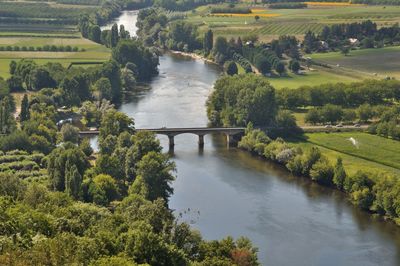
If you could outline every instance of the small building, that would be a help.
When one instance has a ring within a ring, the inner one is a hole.
[[[360,45],[360,41],[358,39],[354,38],[349,38],[348,40],[351,46],[359,46]]]
[[[328,43],[324,41],[320,41],[320,47],[325,50],[328,50],[329,48],[329,44]]]

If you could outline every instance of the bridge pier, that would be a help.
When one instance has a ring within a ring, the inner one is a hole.
[[[199,139],[198,143],[199,147],[204,147],[204,135],[198,135]]]
[[[174,141],[174,136],[172,135],[168,135],[169,141],[169,147],[172,148],[175,146]]]
[[[227,144],[228,147],[235,146],[237,143],[234,137],[234,134],[226,134],[226,138]]]

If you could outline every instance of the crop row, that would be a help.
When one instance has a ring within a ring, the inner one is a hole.
[[[29,51],[33,52],[34,51],[39,52],[43,51],[60,52],[72,52],[85,51],[85,49],[80,49],[77,47],[72,47],[68,45],[66,46],[46,45],[42,46],[37,46],[39,47],[28,46],[30,47],[24,46],[0,46],[0,51],[12,51],[16,52],[23,51]]]
[[[321,32],[324,26],[323,24],[309,23],[302,24],[298,23],[271,23],[261,28],[256,29],[251,33],[260,34],[304,34],[308,31],[311,31],[317,33]]]

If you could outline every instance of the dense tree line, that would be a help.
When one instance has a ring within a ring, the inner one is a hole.
[[[268,7],[271,9],[300,9],[307,8],[307,4],[303,3],[288,3],[282,2],[284,3],[274,3],[269,5]]]
[[[263,131],[255,130],[250,126],[245,135],[239,143],[239,147],[249,151],[266,159],[280,164],[290,171],[293,175],[305,177],[320,184],[338,189],[348,194],[352,202],[361,209],[389,217],[399,224],[400,220],[400,208],[398,199],[400,196],[400,182],[398,177],[386,175],[367,173],[360,171],[352,175],[347,174],[341,158],[337,158],[337,162],[333,165],[315,146],[309,149],[304,149],[297,146],[292,146],[281,139],[271,140]]]
[[[281,75],[285,72],[285,66],[276,53],[271,50],[260,47],[255,48],[251,47],[243,47],[243,53],[244,57],[254,64],[261,73],[266,74],[271,73],[272,69]]]
[[[329,26],[325,26],[320,34],[316,35],[310,31],[305,34],[303,45],[305,52],[310,53],[316,51],[321,51],[332,50],[346,46],[358,46],[362,48],[367,48],[382,47],[385,45],[394,45],[400,42],[400,29],[398,24],[388,27],[382,27],[378,29],[377,24],[369,20],[361,22],[357,22],[346,24],[336,24]],[[357,39],[358,43],[350,43],[350,39]],[[327,44],[325,46],[323,42]]]
[[[245,75],[225,76],[219,79],[214,85],[214,89],[207,102],[207,112],[210,123],[214,126],[244,126],[251,122],[258,126],[271,126],[274,122],[277,109],[275,98],[275,91],[265,78],[252,74]]]
[[[375,123],[371,124],[368,130],[369,133],[378,135],[384,137],[388,138],[389,137],[396,140],[400,140],[400,110],[398,106],[386,107],[388,106],[377,106],[373,111],[373,116],[375,119]]]
[[[233,58],[233,60],[239,64],[244,70],[246,73],[250,73],[254,71],[252,71],[251,63],[245,58],[240,54],[236,53],[234,53]]]
[[[400,82],[396,80],[364,80],[366,81],[346,84],[342,83],[330,84],[326,84],[314,86],[302,86],[296,89],[282,89],[277,91],[277,103],[285,108],[290,109],[309,106],[322,106],[328,104],[339,105],[345,107],[357,107],[365,103],[373,105],[386,104],[390,104],[400,99]]]
[[[178,1],[170,0],[153,0],[153,4],[154,6],[163,8],[167,10],[178,11],[184,11],[194,9],[199,6],[218,3],[223,2],[222,0],[182,0]]]
[[[38,47],[30,46],[0,46],[0,51],[35,51],[39,52],[42,51],[61,52],[73,52],[84,51],[84,49],[79,50],[79,47],[75,46],[74,47],[69,45],[64,46],[62,45],[57,46],[55,45],[45,45],[41,46],[36,46]]]

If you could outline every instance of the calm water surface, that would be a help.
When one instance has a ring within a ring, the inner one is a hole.
[[[130,10],[132,11],[125,10],[127,11],[122,11],[120,16],[118,17],[110,23],[106,25],[101,27],[101,30],[110,30],[114,23],[117,23],[118,27],[121,25],[124,25],[125,29],[126,30],[130,32],[131,36],[135,35],[137,30],[136,23],[138,11],[136,10]]]
[[[353,207],[340,192],[328,189],[302,179],[293,177],[278,167],[254,157],[245,152],[226,147],[223,136],[206,136],[204,150],[198,150],[196,135],[180,135],[175,138],[175,146],[173,158],[177,165],[177,178],[173,185],[175,191],[170,200],[170,206],[181,219],[190,223],[199,230],[206,239],[216,239],[231,235],[235,237],[244,235],[250,238],[259,249],[259,256],[263,265],[333,265],[358,265],[362,266],[377,265],[400,265],[400,229],[391,223],[383,221]],[[160,58],[160,75],[154,78],[149,87],[133,94],[119,109],[135,119],[136,128],[207,126],[205,103],[220,72],[216,66],[206,64],[200,61],[169,55]],[[167,151],[167,138],[160,135],[161,142]]]

